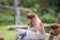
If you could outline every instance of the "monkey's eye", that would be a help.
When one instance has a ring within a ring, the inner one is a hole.
[[[27,18],[32,19],[35,17],[33,16],[27,16]]]
[[[30,16],[27,16],[27,18],[32,19]]]
[[[51,29],[55,29],[55,28],[51,26]]]
[[[51,26],[52,29],[58,29],[58,26]]]

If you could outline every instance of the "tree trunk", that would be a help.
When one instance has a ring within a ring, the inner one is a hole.
[[[18,5],[18,0],[14,0],[14,4],[15,16],[14,14],[15,18],[14,21],[16,22],[14,22],[16,25],[21,24],[21,20],[20,17],[21,19],[19,10]]]
[[[57,3],[58,15],[58,19],[57,17],[56,23],[59,23],[60,25],[60,0],[58,0]]]
[[[59,11],[58,17],[56,21],[56,23],[59,23],[60,25],[60,13]]]

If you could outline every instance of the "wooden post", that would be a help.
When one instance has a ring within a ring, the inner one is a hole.
[[[15,19],[14,20],[16,25],[21,24],[21,19],[19,10],[18,5],[18,0],[14,0],[14,7],[15,15]]]
[[[60,0],[57,0],[57,6],[58,14],[57,12],[58,16],[56,22],[57,23],[59,23],[60,25]]]

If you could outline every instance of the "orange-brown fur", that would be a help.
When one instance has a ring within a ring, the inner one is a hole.
[[[45,36],[45,32],[43,24],[39,18],[38,18],[37,14],[36,14],[32,12],[31,12],[27,14],[27,21],[29,28],[28,26],[28,30],[36,30],[37,35],[38,34],[42,34],[40,35],[44,34]]]
[[[54,36],[56,36],[56,40],[60,40],[60,24],[56,23],[53,23],[50,27],[50,34]]]
[[[0,36],[0,40],[4,40],[4,38]]]

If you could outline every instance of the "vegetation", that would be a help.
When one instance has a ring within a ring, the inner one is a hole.
[[[15,38],[16,30],[10,31],[8,31],[6,26],[0,26],[0,36],[1,36],[6,40],[14,40]]]
[[[12,9],[8,9],[0,8],[0,25],[10,25],[14,24],[14,11]],[[54,15],[56,15],[54,11],[50,13],[45,13],[42,15],[39,14],[41,13],[35,13],[38,14],[39,18],[45,23],[50,23],[55,22],[55,21],[57,18],[58,17]],[[26,13],[26,11],[22,11],[21,9],[21,19],[22,23],[26,24],[27,23],[26,18],[27,11]]]
[[[58,14],[58,8],[57,10],[58,6],[60,7],[58,4],[57,6],[58,3],[58,1],[60,5],[60,1],[58,0],[18,0],[19,2],[19,6],[17,7],[22,8],[27,8],[36,13],[42,21],[42,22],[46,24],[47,22],[49,24],[55,22],[57,18]],[[13,0],[0,0],[0,5],[1,3],[0,8],[0,35],[4,37],[5,40],[14,40],[15,38],[16,30],[12,30],[12,31],[7,30],[7,26],[4,25],[14,25],[14,14],[15,16],[14,9],[13,8],[9,8],[1,7],[1,5],[11,6],[14,7],[13,2],[15,1]],[[27,24],[26,18],[26,14],[27,14],[29,10],[25,11],[27,10],[20,9],[20,14],[21,12],[20,17],[21,15],[21,20],[22,24]],[[44,29],[48,29],[46,31],[47,33],[49,31],[49,27],[48,27]],[[49,36],[46,36],[46,40],[48,40]],[[4,26],[1,26],[2,25]]]
[[[19,8],[28,8],[32,10],[32,11],[36,13],[43,22],[44,23],[52,23],[56,21],[58,15],[57,6],[57,1],[59,0],[18,0],[19,2]],[[9,9],[1,7],[0,8],[0,25],[10,25],[14,24],[14,9]],[[20,9],[21,14],[21,18],[22,24],[26,24],[27,23],[26,20],[26,15],[27,11],[25,10]],[[6,0],[0,0],[0,4],[4,5],[13,6],[13,2],[15,1],[12,0],[8,0],[10,1]]]

